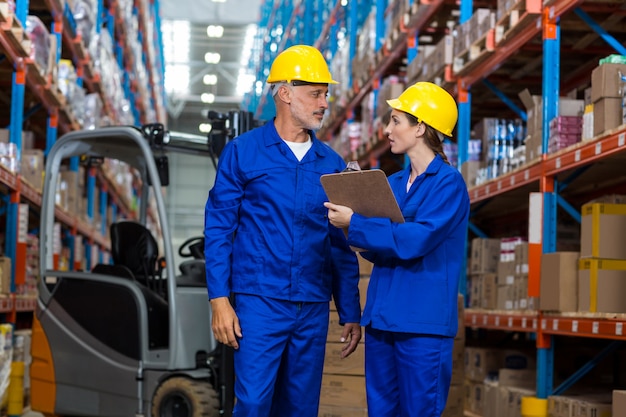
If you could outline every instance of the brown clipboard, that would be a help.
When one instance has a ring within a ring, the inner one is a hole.
[[[349,207],[356,213],[369,217],[381,217],[388,218],[397,223],[404,223],[404,218],[393,193],[386,175],[382,170],[377,169],[358,171],[349,171],[333,174],[326,174],[321,176],[321,182],[330,202]]]

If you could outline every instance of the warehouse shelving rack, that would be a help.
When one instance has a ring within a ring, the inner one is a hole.
[[[583,197],[594,196],[596,184],[601,181],[605,191],[623,190],[624,177],[616,174],[615,167],[623,167],[626,160],[626,128],[622,127],[595,138],[552,154],[547,153],[549,122],[556,115],[560,86],[566,92],[584,84],[597,61],[586,59],[561,82],[560,76],[561,68],[561,19],[565,16],[576,15],[620,54],[626,54],[623,45],[608,34],[584,10],[620,16],[615,2],[595,2],[580,0],[517,0],[515,7],[519,18],[514,26],[505,20],[507,15],[496,23],[504,28],[497,43],[494,37],[478,61],[469,63],[456,72],[447,67],[442,82],[443,86],[456,94],[460,112],[457,133],[459,149],[459,164],[467,160],[467,145],[470,138],[473,92],[479,87],[485,87],[509,107],[509,113],[526,121],[526,115],[509,97],[511,91],[498,90],[498,81],[504,83],[504,77],[497,73],[523,49],[535,50],[542,70],[538,83],[541,87],[543,121],[542,156],[518,169],[469,190],[473,214],[486,219],[500,216],[504,213],[523,212],[529,225],[529,296],[537,297],[539,293],[540,256],[556,250],[556,224],[557,210],[562,210],[578,221],[580,216],[569,198],[579,203]],[[539,311],[510,312],[466,309],[465,325],[469,327],[535,334],[537,342],[537,397],[542,398],[562,392],[587,370],[583,369],[554,390],[552,378],[554,354],[553,336],[575,336],[616,341],[626,341],[625,318],[620,315],[581,314],[550,314]],[[393,43],[377,42],[377,61],[366,79],[349,81],[353,87],[344,106],[331,107],[329,121],[317,136],[331,142],[344,121],[350,120],[368,93],[378,89],[382,78],[404,58],[410,62],[415,56],[418,35],[445,6],[446,2],[438,0],[422,1],[416,0],[407,11],[402,25],[393,31]],[[388,145],[383,140],[358,157],[362,166],[377,166],[376,158],[388,149]],[[461,0],[459,23],[466,22],[473,13],[472,0]],[[344,24],[353,37],[356,27],[349,2]],[[322,28],[316,44],[323,51],[326,47],[322,41],[332,26],[329,20]],[[377,38],[385,31],[383,19],[377,19]],[[469,230],[479,236],[487,235],[473,222]],[[592,362],[591,366],[616,345],[611,344]],[[371,3],[383,11],[387,2],[379,0]],[[334,15],[339,14],[336,3],[327,5]],[[265,55],[265,69],[269,68],[271,53]],[[597,48],[596,54],[611,54],[610,50]],[[263,107],[264,102],[247,102]],[[265,79],[261,70],[257,79]],[[349,57],[355,57],[353,48]]]
[[[2,113],[11,115],[8,121],[10,142],[16,146],[18,162],[21,155],[23,125],[28,121],[39,136],[45,137],[44,154],[50,149],[58,135],[80,128],[57,84],[48,76],[42,76],[30,53],[30,44],[24,32],[24,23],[29,10],[50,18],[50,31],[57,39],[56,52],[57,62],[62,57],[71,59],[75,66],[80,84],[89,92],[98,93],[103,103],[103,112],[115,122],[117,117],[102,87],[102,75],[94,68],[94,62],[76,29],[76,24],[68,4],[63,0],[16,0],[14,14],[9,10],[8,3],[0,0],[0,77],[11,86],[10,110]],[[158,0],[136,0],[134,9],[144,33],[152,34],[151,38],[139,36],[144,58],[134,56],[121,23],[119,2],[112,0],[98,0],[97,30],[102,29],[102,17],[109,17],[109,26],[119,47],[116,51],[118,62],[126,72],[125,95],[129,97],[136,124],[165,120],[162,49],[159,30],[149,30],[159,24]],[[6,211],[5,254],[12,259],[12,294],[7,298],[0,298],[0,313],[7,313],[7,321],[15,322],[17,312],[34,310],[34,300],[15,296],[15,284],[24,283],[25,263],[25,230],[19,230],[18,225],[25,224],[30,214],[35,216],[41,201],[41,193],[20,175],[0,166],[0,193],[6,197]],[[55,216],[71,250],[70,269],[78,267],[78,261],[75,257],[75,239],[80,236],[85,245],[86,267],[90,268],[92,247],[96,248],[99,257],[109,249],[109,243],[106,234],[106,206],[111,205],[113,216],[135,217],[132,204],[123,196],[114,180],[98,169],[90,168],[87,179],[88,217],[93,220],[96,209],[100,212],[102,223],[98,224],[80,219],[57,206]],[[149,76],[149,85],[145,86],[130,81],[129,74],[134,74],[135,62],[142,59]],[[136,97],[140,94],[150,94],[149,106],[156,114],[157,120],[146,120],[148,108]],[[95,192],[100,194],[100,207],[93,207]],[[78,171],[78,160],[71,160],[70,170]],[[46,113],[45,121],[41,121],[41,111]]]

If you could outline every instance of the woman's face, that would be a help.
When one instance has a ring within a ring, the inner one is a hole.
[[[395,154],[400,154],[407,153],[407,151],[417,144],[417,133],[419,125],[411,125],[404,112],[393,109],[391,113],[390,120],[385,129],[385,132],[389,139],[391,152]]]

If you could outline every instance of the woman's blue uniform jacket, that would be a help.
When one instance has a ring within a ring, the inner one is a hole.
[[[367,218],[357,214],[352,215],[348,237],[349,244],[368,250],[361,255],[374,263],[361,324],[381,330],[446,336],[455,337],[458,328],[457,303],[459,277],[466,257],[465,244],[469,211],[469,197],[465,183],[458,170],[446,164],[438,154],[422,175],[418,176],[408,193],[406,187],[409,176],[409,168],[389,176],[390,184],[405,219],[405,224],[394,223],[384,218]]]
[[[331,298],[331,291],[342,323],[360,321],[358,285],[359,274],[356,256],[350,249],[342,231],[330,225],[327,218],[327,210],[323,205],[327,198],[320,182],[320,175],[340,172],[347,166],[340,156],[311,132],[312,147],[300,162],[277,132],[272,121],[239,136],[226,145],[220,157],[215,183],[209,194],[205,209],[205,240],[206,274],[209,298],[229,296],[231,292],[251,294],[296,302],[328,302]]]

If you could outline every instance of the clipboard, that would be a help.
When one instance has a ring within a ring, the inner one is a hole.
[[[320,180],[330,202],[349,207],[356,213],[369,217],[383,217],[388,218],[397,223],[404,223],[404,218],[393,193],[386,175],[382,170],[377,169],[359,171],[347,171],[339,173],[322,175]]]

